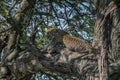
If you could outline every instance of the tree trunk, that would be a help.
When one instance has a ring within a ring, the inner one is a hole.
[[[100,53],[98,61],[99,74],[100,80],[109,80],[109,73],[108,68],[109,70],[109,64],[107,64],[112,62],[110,61],[116,61],[118,59],[119,53],[119,48],[120,42],[119,44],[120,38],[119,39],[120,32],[119,34],[120,30],[120,18],[119,20],[120,16],[120,12],[118,4],[116,4],[116,2],[109,0],[98,0],[95,2],[97,11],[96,24],[94,30],[94,35],[93,46],[101,51],[100,52]]]

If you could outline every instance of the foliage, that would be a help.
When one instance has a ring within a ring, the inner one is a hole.
[[[48,26],[55,27],[56,27],[67,30],[69,33],[74,35],[80,37],[90,40],[92,39],[93,33],[94,19],[95,9],[93,4],[91,0],[90,2],[84,1],[68,1],[70,0],[62,1],[50,1],[48,0],[44,1],[40,1],[38,0],[35,5],[35,10],[34,8],[33,14],[30,20],[30,22],[28,26],[25,31],[25,32],[27,31],[26,35],[28,35],[32,33],[32,28],[33,30],[35,26],[39,26],[38,30],[36,34],[37,39],[42,40],[40,39],[43,39],[38,36],[43,36],[44,32],[44,28]],[[1,1],[1,10],[2,12],[0,13],[2,16],[6,16],[6,9],[8,12],[8,8],[11,7],[12,4],[10,3],[13,3],[13,0],[9,1],[4,1],[6,2]],[[12,8],[11,14],[15,14],[15,11],[19,5],[19,3],[17,3],[13,9]],[[6,6],[7,5],[9,6]]]

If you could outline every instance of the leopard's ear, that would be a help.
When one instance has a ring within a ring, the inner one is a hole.
[[[49,28],[45,28],[45,32],[47,32]]]
[[[48,32],[54,30],[56,28],[45,28],[45,32]]]

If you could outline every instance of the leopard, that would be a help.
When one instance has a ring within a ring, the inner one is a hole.
[[[54,28],[46,28],[45,31],[45,37],[49,40],[50,40],[52,45],[54,45],[58,43],[60,43],[64,45],[64,46],[70,50],[77,52],[78,52],[85,53],[83,52],[88,53],[92,53],[93,49],[92,45],[87,41],[85,40],[71,35],[65,31],[60,29]]]

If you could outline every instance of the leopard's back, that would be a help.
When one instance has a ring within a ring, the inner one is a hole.
[[[82,39],[79,39],[79,38],[68,35],[64,35],[63,40],[64,43],[66,47],[72,50],[80,52],[91,52],[92,48],[92,46],[86,41]]]

